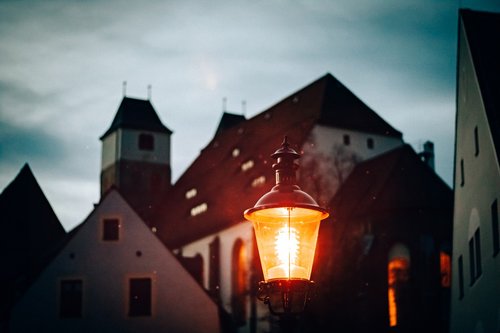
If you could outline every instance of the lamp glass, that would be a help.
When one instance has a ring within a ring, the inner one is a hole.
[[[245,216],[253,223],[265,281],[277,279],[310,279],[320,223],[328,214],[322,211],[309,208],[295,207],[274,207],[252,211]]]

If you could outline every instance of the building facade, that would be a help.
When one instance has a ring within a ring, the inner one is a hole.
[[[498,332],[500,328],[500,258],[499,204],[500,194],[500,169],[499,164],[500,134],[500,45],[497,38],[500,34],[500,14],[461,10],[459,20],[459,33],[457,77],[457,101],[454,190],[455,196],[453,246],[453,282],[451,304],[451,332]]]

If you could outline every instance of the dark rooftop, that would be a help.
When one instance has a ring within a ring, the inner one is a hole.
[[[173,132],[165,126],[161,121],[149,100],[142,100],[128,97],[124,97],[120,105],[113,121],[110,127],[100,138],[101,140],[117,129],[119,128],[140,130],[144,130],[170,134]]]

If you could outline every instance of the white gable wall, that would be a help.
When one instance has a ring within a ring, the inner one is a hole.
[[[43,272],[13,310],[11,327],[13,332],[97,332],[106,330],[120,332],[151,332],[155,331],[176,332],[219,332],[219,327],[217,307],[197,283],[139,218],[116,191],[111,191],[90,215],[73,237]],[[83,303],[82,318],[68,319],[59,319],[59,284],[61,279],[78,278],[83,280]],[[152,315],[145,317],[128,317],[128,287],[130,277],[148,277],[152,279]],[[102,222],[103,217],[120,218],[120,236],[118,241],[102,241]]]

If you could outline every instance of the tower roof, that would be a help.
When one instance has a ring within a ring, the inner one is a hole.
[[[126,97],[124,97],[120,105],[113,121],[110,127],[100,138],[102,140],[111,133],[119,128],[127,129],[144,130],[169,134],[173,132],[164,125],[163,125],[155,110],[149,100],[144,100]]]
[[[218,127],[216,131],[216,135],[221,133],[221,132],[238,124],[246,120],[246,119],[243,115],[239,115],[226,112],[224,112],[219,123]]]
[[[500,45],[499,41],[500,31],[500,13],[494,13],[475,11],[467,9],[462,9],[460,14],[465,31],[480,89],[489,124],[498,158],[500,158],[500,60]]]
[[[401,138],[401,133],[384,121],[330,74],[326,74],[322,77],[248,120],[241,120],[218,132],[197,158],[179,179],[167,196],[154,223],[158,230],[158,235],[169,246],[180,246],[233,225],[243,220],[242,212],[255,204],[259,197],[273,186],[274,174],[271,166],[273,162],[270,156],[281,144],[285,134],[295,150],[300,151],[315,125],[320,124]],[[195,196],[185,194],[194,188]],[[201,214],[195,214],[198,208],[205,211]]]

